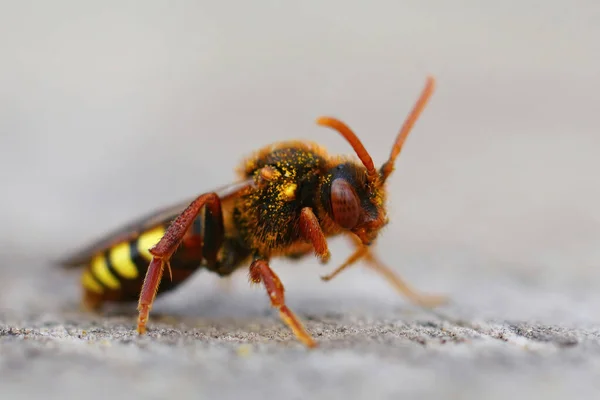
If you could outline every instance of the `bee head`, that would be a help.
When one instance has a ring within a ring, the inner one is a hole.
[[[349,161],[341,163],[330,170],[324,184],[321,188],[321,202],[324,206],[332,221],[339,227],[353,233],[366,245],[370,245],[376,237],[380,229],[388,223],[385,205],[385,182],[394,170],[395,162],[408,135],[432,94],[435,86],[435,81],[433,77],[428,77],[426,84],[418,100],[403,125],[395,140],[388,160],[377,171],[371,157],[361,142],[351,129],[341,121],[330,117],[322,117],[317,120],[318,125],[326,126],[336,130],[346,139],[353,148],[362,163],[357,163]]]

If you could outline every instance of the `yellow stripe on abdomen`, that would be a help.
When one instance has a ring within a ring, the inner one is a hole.
[[[138,239],[137,246],[139,253],[146,259],[151,262],[152,256],[149,250],[151,248],[159,242],[162,237],[165,233],[165,229],[162,225],[141,234]]]
[[[115,246],[110,250],[109,255],[110,262],[113,269],[121,276],[129,279],[133,279],[138,277],[138,270],[135,264],[131,258],[131,255],[129,242],[125,242]]]
[[[86,269],[83,273],[81,279],[81,283],[84,288],[92,292],[100,294],[103,293],[103,289],[101,285],[95,280],[91,273],[89,269]]]
[[[91,263],[91,270],[94,276],[103,284],[107,287],[111,289],[118,289],[120,286],[118,279],[111,273],[106,262],[105,256],[101,253],[94,257]]]

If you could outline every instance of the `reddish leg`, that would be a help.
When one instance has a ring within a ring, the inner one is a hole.
[[[311,348],[318,346],[295,315],[285,304],[284,291],[284,287],[277,275],[271,269],[267,261],[260,259],[255,259],[250,266],[250,280],[254,283],[258,283],[262,282],[268,294],[273,307],[279,309],[280,315],[282,319],[288,326],[299,340],[308,347]]]
[[[327,275],[321,277],[322,280],[327,281],[332,279],[344,270],[354,265],[358,261],[365,256],[368,252],[369,248],[361,243],[359,247],[357,247],[354,253],[348,257],[348,258],[342,265],[337,268],[331,273]]]
[[[300,231],[305,239],[312,243],[316,254],[321,260],[324,263],[330,259],[330,254],[327,242],[319,223],[315,215],[310,207],[306,207],[301,210],[300,221]]]
[[[350,236],[356,248],[355,252],[338,268],[328,275],[322,277],[323,281],[328,281],[347,268],[353,265],[361,259],[365,260],[368,266],[380,274],[400,293],[409,299],[412,303],[420,305],[427,308],[433,308],[448,302],[447,297],[440,295],[430,295],[419,293],[413,288],[397,274],[376,257],[371,248],[363,245],[359,239],[353,235]]]
[[[397,291],[402,294],[410,301],[415,304],[428,308],[433,308],[447,303],[448,299],[446,296],[420,293],[412,287],[395,272],[376,257],[370,249],[365,256],[365,260],[368,266],[384,277]]]
[[[218,251],[223,239],[223,222],[220,199],[216,193],[208,193],[199,196],[173,221],[159,242],[149,250],[153,257],[145,277],[139,299],[138,308],[139,313],[137,330],[140,335],[146,331],[146,325],[150,311],[163,275],[165,264],[169,269],[171,273],[169,260],[180,244],[194,220],[205,205],[206,207],[206,220],[212,222],[212,229],[206,232],[204,256],[209,263],[215,262]],[[209,241],[207,236],[210,236],[210,246],[206,245]]]

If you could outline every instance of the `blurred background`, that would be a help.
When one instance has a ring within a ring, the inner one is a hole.
[[[439,80],[436,92],[408,140],[389,184],[391,223],[377,245],[382,258],[421,291],[449,294],[459,306],[492,318],[536,318],[549,321],[593,323],[600,300],[600,188],[598,184],[600,128],[600,5],[595,1],[388,1],[354,2],[331,0],[292,2],[117,1],[83,2],[61,0],[4,2],[0,16],[0,251],[1,309],[43,311],[78,298],[78,275],[61,275],[51,262],[144,213],[230,182],[241,158],[270,142],[297,138],[318,141],[335,153],[351,153],[350,147],[334,132],[314,125],[318,115],[333,115],[345,121],[357,132],[379,165],[388,156],[391,143],[430,73]],[[326,284],[318,276],[336,267],[351,250],[344,241],[332,241],[333,261],[325,268],[310,258],[299,264],[272,263],[287,287],[289,300],[297,309],[318,312],[324,307],[339,310],[347,303],[396,306],[403,303],[383,281],[359,267]],[[197,296],[214,299],[220,293],[213,276],[200,274],[166,300],[173,310],[209,312]],[[242,273],[236,278],[233,298],[223,299],[233,314],[252,307],[242,296],[257,298],[257,311],[269,307],[262,291],[250,291]]]

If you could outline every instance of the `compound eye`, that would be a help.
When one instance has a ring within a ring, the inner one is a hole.
[[[347,229],[351,229],[355,227],[359,220],[361,210],[359,200],[352,186],[345,179],[337,178],[331,183],[331,201],[334,221],[343,228]]]

